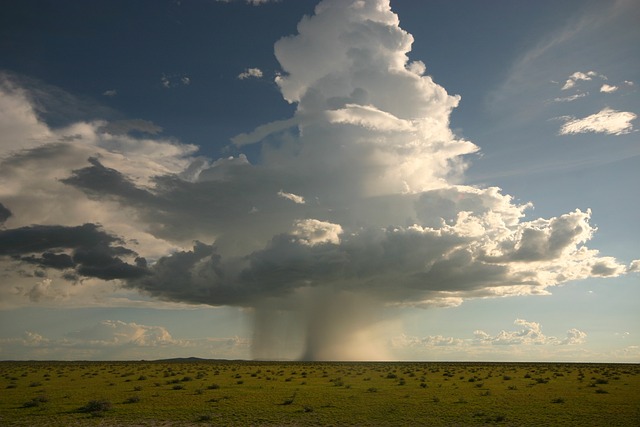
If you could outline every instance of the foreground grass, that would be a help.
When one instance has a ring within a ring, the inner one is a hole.
[[[490,424],[528,426],[550,425],[609,426],[640,426],[640,364],[390,363],[235,362],[199,361],[192,362],[0,362],[0,425],[6,426],[225,425],[354,425],[358,426],[411,425],[485,425]]]

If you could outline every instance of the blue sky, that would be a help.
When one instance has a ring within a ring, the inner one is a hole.
[[[9,1],[0,24],[0,359],[149,359],[180,356],[271,359],[640,361],[638,192],[640,143],[638,139],[640,8],[634,1],[585,2],[353,0],[66,2]]]

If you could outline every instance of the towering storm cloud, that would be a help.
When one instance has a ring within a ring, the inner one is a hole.
[[[0,220],[4,222],[3,235],[70,233],[64,242],[49,238],[40,246],[0,249],[5,261],[63,272],[57,278],[120,280],[124,286],[162,299],[198,304],[243,306],[252,309],[255,319],[254,354],[256,358],[292,357],[280,351],[285,347],[305,359],[374,359],[387,357],[376,344],[376,331],[386,327],[383,307],[460,305],[467,298],[546,294],[554,285],[595,276],[617,276],[628,271],[624,265],[585,246],[596,230],[589,222],[590,211],[575,210],[552,218],[527,219],[528,204],[517,204],[499,189],[464,185],[465,157],[480,148],[453,133],[449,125],[449,116],[460,100],[431,79],[423,62],[408,60],[413,37],[401,28],[388,0],[324,0],[298,24],[297,33],[275,43],[275,54],[282,69],[275,81],[285,100],[297,106],[293,117],[265,124],[232,140],[239,155],[215,160],[194,157],[194,147],[158,138],[150,131],[143,137],[113,131],[104,123],[78,123],[67,129],[53,130],[35,119],[26,94],[6,82],[2,88],[6,101],[23,106],[11,137],[38,141],[23,151],[6,151],[0,170],[3,179],[21,186],[5,186],[0,194]],[[41,200],[50,216],[37,218],[29,208],[31,190],[46,187],[52,196]],[[100,256],[109,261],[99,271],[92,260],[78,255],[87,245],[76,242],[96,238]],[[25,168],[49,170],[45,181],[24,179]],[[241,151],[259,147],[259,159],[250,161]],[[61,198],[70,202],[64,217],[55,210]],[[55,172],[46,161],[64,160]],[[23,228],[34,223],[50,225]]]

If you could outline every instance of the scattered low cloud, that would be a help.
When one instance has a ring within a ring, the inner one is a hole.
[[[252,78],[254,78],[259,79],[263,77],[263,72],[258,68],[248,68],[237,76],[237,78],[241,80]]]
[[[575,328],[568,329],[565,337],[560,338],[543,334],[542,329],[540,324],[522,319],[516,319],[513,324],[521,327],[516,330],[503,330],[495,335],[491,335],[481,330],[476,330],[473,334],[474,338],[463,338],[445,337],[440,335],[423,337],[424,338],[413,337],[403,334],[390,340],[393,348],[404,348],[411,347],[416,348],[423,347],[427,348],[431,347],[446,346],[473,347],[481,345],[495,345],[500,346],[504,345],[513,346],[546,345],[573,345],[584,344],[586,341],[587,334]]]
[[[117,90],[113,89],[111,89],[103,92],[103,95],[109,97],[113,97],[117,95],[118,94]]]
[[[16,288],[17,291],[24,296],[28,297],[29,301],[37,303],[48,301],[58,301],[66,299],[69,295],[64,289],[52,286],[52,279],[46,278],[38,282],[28,289]]]
[[[189,76],[181,74],[170,74],[172,75],[163,74],[160,79],[160,84],[161,82],[162,87],[167,88],[167,89],[181,86],[187,86],[191,84],[191,79]]]
[[[578,71],[569,76],[565,83],[561,89],[562,90],[567,90],[573,88],[577,82],[582,81],[590,81],[595,77],[599,77],[605,80],[607,79],[606,76],[600,74],[594,71],[582,72]]]
[[[91,327],[68,333],[67,337],[73,340],[82,341],[89,343],[96,346],[106,346],[133,345],[145,347],[153,347],[180,344],[174,340],[165,328],[158,326],[148,326],[112,320],[105,320]]]
[[[637,118],[636,114],[632,112],[618,111],[606,106],[597,113],[581,118],[570,116],[555,117],[557,119],[566,121],[559,131],[560,135],[587,133],[600,133],[612,135],[621,135],[630,133],[633,129],[633,125],[631,122]],[[582,72],[577,72],[571,74],[562,88],[563,92],[569,89],[576,88],[578,83],[585,81],[591,81],[595,79],[602,81],[608,81],[606,76],[594,71]],[[571,102],[589,95],[589,92],[580,92],[564,97],[558,97],[553,100],[555,102]],[[601,83],[599,90],[600,93],[611,94],[619,91],[620,86],[605,83]],[[626,80],[623,84],[629,87],[634,84]]]
[[[289,200],[297,204],[305,204],[306,202],[304,198],[304,197],[291,193],[287,193],[281,190],[277,193],[278,196]]]
[[[568,330],[565,337],[561,338],[550,336],[545,336],[542,331],[540,323],[527,321],[523,319],[515,319],[514,325],[522,326],[520,330],[510,331],[503,330],[494,336],[480,330],[474,332],[476,342],[481,344],[502,345],[572,345],[583,344],[588,334],[575,328]]]
[[[617,86],[615,86],[607,84],[603,84],[600,89],[600,92],[607,93],[612,93],[618,90],[620,88]]]
[[[612,135],[621,135],[630,133],[633,129],[632,121],[636,119],[637,115],[631,112],[618,111],[607,107],[603,109],[599,112],[580,119],[572,119],[567,121],[560,129],[560,135],[576,134],[593,132],[594,133],[602,133]]]
[[[3,358],[23,360],[49,360],[53,359],[72,360],[106,360],[110,359],[129,360],[152,360],[160,358],[200,356],[199,357],[236,359],[247,358],[249,353],[249,339],[238,337],[195,339],[175,339],[165,327],[144,325],[133,322],[125,322],[117,320],[105,320],[96,324],[69,332],[60,338],[49,338],[32,331],[26,331],[21,337],[0,339],[0,350]]]
[[[438,335],[419,337],[402,334],[392,337],[388,344],[392,352],[400,357],[407,355],[411,357],[430,360],[512,360],[562,360],[566,358],[570,360],[579,360],[584,356],[587,334],[583,331],[576,328],[569,329],[563,337],[548,336],[543,333],[541,325],[537,322],[528,321],[523,319],[515,319],[514,324],[518,328],[514,330],[502,330],[493,335],[481,330],[474,331],[471,337],[457,337]]]
[[[424,348],[446,346],[461,346],[465,344],[465,340],[451,337],[447,337],[440,335],[421,337],[409,336],[405,334],[402,334],[391,339],[391,347],[395,349],[418,348]]]

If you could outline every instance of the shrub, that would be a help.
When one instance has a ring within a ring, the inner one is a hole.
[[[551,400],[551,403],[555,403],[557,404],[566,402],[565,401],[565,399],[560,397],[556,398],[555,398]]]
[[[48,402],[48,398],[45,396],[38,396],[24,403],[23,406],[24,408],[35,407],[39,406],[41,403],[45,403]]]
[[[282,405],[289,405],[293,404],[294,401],[296,396],[296,393],[295,393],[289,398],[285,399],[282,403]]]
[[[103,416],[105,412],[111,410],[113,406],[111,402],[107,400],[92,400],[82,407],[78,409],[78,412],[91,414],[93,416]]]
[[[140,402],[140,397],[138,396],[132,396],[124,401],[125,404],[129,404],[136,403]]]

